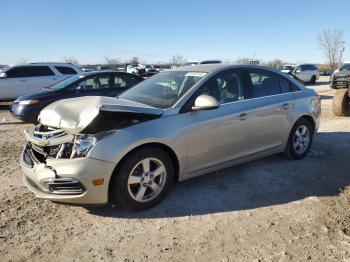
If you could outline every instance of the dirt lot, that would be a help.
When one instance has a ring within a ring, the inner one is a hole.
[[[329,89],[324,81],[313,87],[322,95],[322,122],[319,132],[315,137],[312,151],[306,159],[299,161],[289,161],[277,156],[270,157],[197,178],[175,186],[165,201],[155,208],[142,213],[130,213],[122,212],[110,206],[87,208],[57,204],[36,199],[23,185],[20,169],[18,165],[19,154],[24,143],[23,130],[31,126],[18,123],[7,123],[3,121],[15,121],[10,116],[6,107],[0,108],[0,261],[89,261],[93,260],[116,261],[297,261],[305,260],[316,261],[350,261],[350,187],[346,188],[350,183],[350,118],[339,118],[332,115],[331,108],[331,101],[334,91]]]

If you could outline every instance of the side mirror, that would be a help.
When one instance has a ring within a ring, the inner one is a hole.
[[[201,95],[197,97],[195,101],[194,106],[192,106],[192,110],[196,111],[197,110],[209,110],[218,108],[220,105],[218,101],[213,97],[208,95]]]
[[[301,69],[296,69],[295,73],[297,74],[301,73]]]
[[[3,72],[1,73],[0,74],[0,78],[6,78],[7,76],[8,75],[4,72]]]

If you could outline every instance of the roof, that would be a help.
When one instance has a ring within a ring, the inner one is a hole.
[[[37,66],[44,65],[49,66],[47,65],[58,66],[64,66],[75,67],[73,68],[79,67],[76,65],[71,63],[55,62],[37,62],[33,63],[18,63],[9,65],[7,65],[11,67],[16,66]]]
[[[271,71],[280,72],[274,68],[264,66],[260,65],[244,64],[231,64],[225,63],[223,64],[204,64],[189,66],[185,66],[177,68],[171,69],[168,71],[184,71],[199,72],[212,73],[210,72],[220,71],[225,69],[236,68],[249,68],[262,69],[266,69]]]
[[[87,76],[97,74],[111,73],[120,74],[130,74],[123,71],[109,70],[94,70],[96,71],[92,71],[79,73],[79,75]]]
[[[204,64],[202,65],[184,66],[178,68],[170,69],[170,71],[186,71],[203,72],[208,72],[206,73],[227,67],[232,67],[232,64]]]

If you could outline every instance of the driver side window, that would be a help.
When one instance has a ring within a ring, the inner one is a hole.
[[[208,95],[213,97],[221,104],[239,101],[245,99],[244,88],[240,70],[227,70],[218,74],[210,79],[202,86],[200,91],[198,95]]]

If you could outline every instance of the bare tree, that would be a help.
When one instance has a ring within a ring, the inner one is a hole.
[[[139,58],[135,56],[131,58],[133,59],[130,60],[130,63],[135,64],[139,64]]]
[[[110,65],[114,64],[118,64],[121,62],[117,59],[113,58],[105,57],[106,64]]]
[[[252,59],[249,58],[240,58],[236,60],[236,63],[239,64],[250,64],[250,60]]]
[[[327,58],[329,65],[332,70],[334,70],[339,67],[342,61],[343,54],[345,50],[345,42],[343,39],[343,31],[339,30],[324,30],[318,37],[319,44],[319,48],[324,52],[324,54]]]
[[[169,60],[169,64],[173,66],[179,66],[185,63],[185,60],[183,56],[179,55],[175,55]]]
[[[65,63],[69,63],[78,65],[79,64],[78,60],[74,59],[76,58],[70,57],[65,57],[64,60]]]
[[[269,66],[274,68],[278,68],[282,66],[283,64],[282,60],[278,59],[276,59],[266,62],[266,64],[264,65]]]

